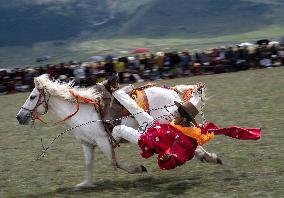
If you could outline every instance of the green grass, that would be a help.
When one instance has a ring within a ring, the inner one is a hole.
[[[133,175],[127,174],[120,170],[115,170],[100,151],[96,150],[95,157],[95,167],[94,174],[96,188],[80,191],[75,191],[71,188],[83,179],[85,172],[83,154],[80,145],[74,138],[72,133],[66,134],[58,141],[54,145],[46,157],[39,161],[34,160],[41,151],[40,136],[46,144],[59,133],[65,130],[67,126],[42,126],[39,122],[34,130],[26,126],[19,126],[16,121],[15,116],[28,94],[19,94],[0,97],[1,110],[0,117],[0,197],[123,197],[281,197],[284,193],[284,181],[283,150],[284,135],[283,131],[284,125],[283,119],[284,107],[283,101],[284,93],[283,87],[284,83],[284,67],[268,69],[261,69],[232,73],[182,78],[166,81],[161,81],[157,83],[171,85],[188,83],[205,82],[208,88],[208,95],[210,99],[207,103],[205,113],[207,120],[213,121],[220,126],[237,125],[245,127],[262,127],[262,138],[258,141],[244,141],[218,136],[205,146],[208,151],[215,152],[223,159],[224,166],[204,164],[194,159],[190,161],[184,166],[168,171],[161,171],[157,166],[155,157],[146,160],[139,156],[139,149],[135,146],[127,143],[122,145],[118,150],[118,154],[126,163],[141,163],[148,168],[149,173]],[[47,120],[53,120],[49,116]]]
[[[162,38],[158,39],[144,38],[132,38],[110,39],[104,39],[98,40],[90,38],[79,40],[74,39],[62,41],[60,45],[52,42],[47,42],[37,43],[30,47],[21,47],[17,46],[11,47],[0,47],[0,68],[21,67],[32,65],[37,65],[51,63],[56,64],[62,62],[67,62],[71,60],[85,61],[90,57],[94,55],[100,55],[115,54],[123,56],[126,54],[120,54],[120,50],[130,50],[139,47],[150,47],[154,52],[159,51],[163,51],[203,49],[218,47],[225,45],[226,46],[248,41],[250,42],[254,42],[260,39],[267,38],[273,40],[279,40],[284,34],[284,27],[278,26],[272,26],[249,32],[233,34],[215,37],[210,36],[199,38]],[[50,60],[42,63],[35,63],[36,58],[47,53],[53,57]]]

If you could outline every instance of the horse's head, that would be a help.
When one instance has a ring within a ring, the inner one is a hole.
[[[29,96],[26,100],[24,104],[21,108],[16,117],[20,125],[28,125],[31,120],[36,119],[37,116],[40,115],[47,113],[48,107],[48,100],[49,96],[47,94],[44,89],[34,88],[30,95]]]

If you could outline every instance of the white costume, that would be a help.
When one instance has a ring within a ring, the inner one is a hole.
[[[114,92],[113,91],[113,95],[120,103],[122,105],[133,115],[138,122],[139,125],[142,131],[146,131],[151,124],[154,120],[155,119],[137,105],[137,103],[123,90],[121,89]],[[120,125],[113,128],[113,136],[116,140],[117,139],[123,138],[134,144],[137,144],[140,137],[142,133],[135,129],[124,125]],[[197,94],[193,94],[189,101],[200,111],[201,107],[201,97],[200,95],[196,93]]]

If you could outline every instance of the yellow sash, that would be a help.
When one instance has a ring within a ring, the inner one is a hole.
[[[214,134],[213,133],[201,134],[201,129],[197,127],[185,127],[178,125],[174,124],[174,119],[170,124],[175,128],[181,132],[185,135],[192,138],[196,139],[199,145],[202,145],[206,143],[210,140],[214,138]]]

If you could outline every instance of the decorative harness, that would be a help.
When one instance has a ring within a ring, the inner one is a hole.
[[[40,93],[38,101],[34,108],[32,110],[24,107],[20,108],[29,111],[32,117],[32,120],[39,120],[39,121],[44,124],[48,124],[39,116],[41,116],[45,115],[48,111],[48,104],[49,98],[46,94],[44,88],[38,90]],[[80,109],[80,102],[83,102],[89,104],[93,104],[97,112],[101,114],[102,110],[102,108],[100,104],[100,100],[95,100],[81,96],[80,94],[71,89],[68,89],[69,93],[75,98],[76,104],[76,108],[75,112],[69,115],[62,120],[54,123],[58,124],[66,121],[76,115]],[[144,91],[147,88],[155,86],[155,84],[147,84],[147,85],[140,87],[136,88],[132,91],[130,95],[138,104],[142,108],[146,111],[149,112],[149,108],[148,99]],[[197,90],[196,87],[194,88],[190,88],[185,91],[182,96],[184,102],[188,101],[193,93],[197,92],[201,92],[202,94],[202,90]],[[45,110],[41,115],[36,114],[36,110],[40,105],[44,105]],[[203,124],[207,123],[205,118],[203,110],[204,106],[204,102],[203,100],[201,111],[201,115],[203,119]],[[169,88],[164,86],[163,88],[169,89],[173,90],[179,94],[180,94],[176,87],[169,87]],[[124,111],[124,117],[128,113]],[[43,100],[40,99],[43,97]],[[140,96],[140,98],[137,97]]]
[[[198,88],[200,84],[198,83],[194,88],[190,88],[186,90],[183,94],[175,87],[164,87],[170,89],[174,91],[178,94],[182,94],[183,102],[185,102],[189,100],[190,100],[191,97],[193,93],[196,93],[203,94],[203,89],[198,89]],[[203,98],[201,96],[201,102],[202,102],[200,114],[202,118],[202,125],[205,125],[207,122],[204,114],[204,110],[205,102]]]
[[[27,111],[29,111],[33,121],[38,120],[42,123],[44,124],[48,124],[39,116],[41,116],[45,115],[48,111],[48,105],[49,97],[47,97],[47,96],[44,89],[38,89],[38,90],[40,94],[37,102],[34,108],[32,109],[28,109],[22,106],[21,109],[23,109]],[[58,124],[66,121],[76,115],[80,109],[80,101],[81,101],[88,104],[93,104],[95,107],[96,111],[100,113],[101,111],[100,101],[98,99],[97,101],[84,97],[81,96],[73,90],[71,88],[69,91],[71,95],[75,98],[76,102],[76,108],[75,112],[69,115],[62,120],[54,123],[57,124]],[[43,104],[45,109],[44,112],[42,114],[38,114],[36,113],[36,109]],[[41,100],[42,98],[43,96],[43,100]]]

